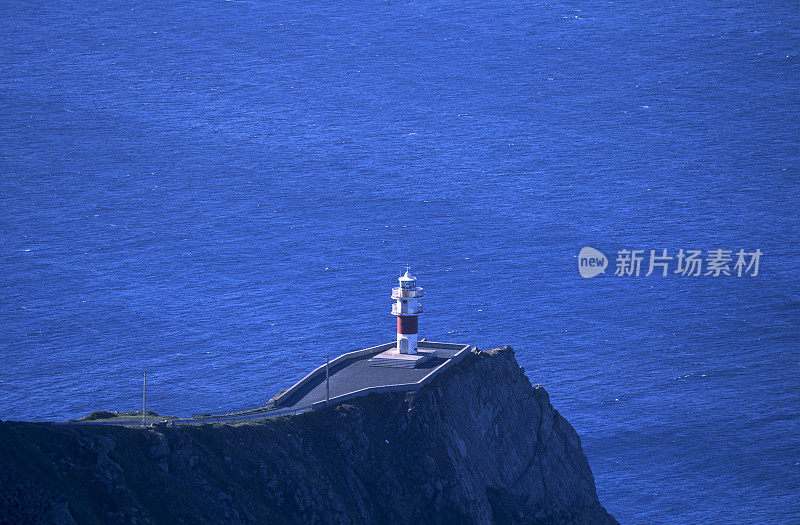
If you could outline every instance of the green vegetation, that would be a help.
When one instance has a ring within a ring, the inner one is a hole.
[[[142,411],[114,412],[102,410],[98,410],[78,419],[68,419],[67,422],[84,422],[105,423],[103,422],[142,424]],[[145,414],[144,420],[146,424],[155,423],[167,420],[171,420],[178,419],[174,416],[163,416],[148,410]]]
[[[275,408],[274,403],[271,402],[263,406],[248,410],[221,414],[213,414],[204,412],[194,415],[191,419],[204,419],[220,417],[233,417],[250,415],[259,413],[271,410]]]

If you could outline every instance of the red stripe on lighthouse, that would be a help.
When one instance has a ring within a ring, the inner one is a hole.
[[[418,334],[418,316],[406,316],[399,315],[397,318],[397,334]]]

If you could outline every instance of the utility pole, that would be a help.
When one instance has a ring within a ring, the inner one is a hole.
[[[326,353],[326,406],[330,405],[329,404],[330,399],[329,376],[329,353]]]
[[[142,422],[142,426],[145,427],[145,413],[146,391],[146,372],[147,371],[143,372],[143,395]]]

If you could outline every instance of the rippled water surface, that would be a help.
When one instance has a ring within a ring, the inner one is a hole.
[[[580,432],[603,504],[624,523],[791,523],[800,515],[800,293],[798,257],[800,177],[800,22],[794,2],[566,2],[394,3],[171,2],[0,2],[0,419],[61,420],[100,408],[130,410],[139,407],[142,371],[148,374],[148,408],[180,415],[255,407],[333,354],[392,340],[389,290],[406,262],[426,289],[421,336],[488,347],[511,344],[532,382],[546,385],[554,404]],[[613,277],[615,252],[625,249],[741,249],[764,252],[757,277]],[[610,255],[612,268],[603,276],[582,280],[577,271],[577,252],[588,244]]]

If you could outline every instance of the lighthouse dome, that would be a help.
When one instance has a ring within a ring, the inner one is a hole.
[[[416,281],[416,277],[412,275],[411,276],[408,270],[407,270],[404,275],[401,276],[398,280],[402,282],[407,281]]]
[[[410,274],[410,270],[407,268],[405,273],[400,277],[398,279],[402,288],[407,290],[415,288],[416,277]]]

